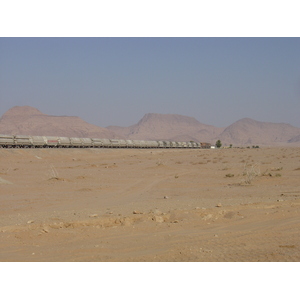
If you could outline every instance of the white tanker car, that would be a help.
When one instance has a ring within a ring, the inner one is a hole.
[[[0,134],[0,148],[70,148],[210,148],[212,144],[206,143],[200,143],[191,141],[189,142],[161,141],[130,140],[116,139],[87,138],[80,138],[48,136],[40,136],[18,135],[6,135]]]

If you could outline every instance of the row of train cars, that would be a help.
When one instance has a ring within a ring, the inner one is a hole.
[[[190,141],[191,142],[158,141],[134,140],[113,139],[91,138],[82,138],[43,136],[15,135],[6,135],[0,134],[0,148],[70,148],[211,148],[211,144],[207,143],[202,143]]]

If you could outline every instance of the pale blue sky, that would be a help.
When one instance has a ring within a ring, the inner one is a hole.
[[[300,38],[0,38],[0,113],[1,117],[9,108],[18,105],[29,105],[37,108],[46,114],[59,115],[75,115],[93,124],[105,127],[111,125],[128,126],[136,123],[147,113],[181,114],[193,117],[203,123],[224,127],[246,116],[260,121],[289,123],[300,128]]]

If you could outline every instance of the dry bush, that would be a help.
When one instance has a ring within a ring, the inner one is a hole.
[[[278,168],[272,168],[271,171],[280,171],[284,168],[282,167]]]
[[[224,176],[226,177],[234,177],[234,174],[229,173]]]
[[[260,166],[256,163],[251,165],[245,164],[244,167],[243,176],[245,176],[245,178],[244,182],[247,184],[251,184],[252,180],[256,177],[261,175],[260,168]]]

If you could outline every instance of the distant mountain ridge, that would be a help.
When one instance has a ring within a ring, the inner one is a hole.
[[[165,140],[192,140],[200,142],[207,141],[211,141],[211,139],[222,132],[224,128],[218,128],[213,126],[200,123],[199,121],[192,117],[185,116],[174,114],[167,114],[147,113],[137,124],[127,127],[108,126],[107,128],[125,136],[129,139]]]
[[[243,119],[239,120],[229,126],[220,134],[218,138],[227,142],[231,144],[240,144],[251,145],[249,144],[271,145],[285,143],[290,143],[290,139],[291,140],[300,133],[300,128],[294,127],[289,124],[281,123],[262,122],[258,121],[248,118]]]
[[[37,109],[29,106],[16,106],[7,111],[0,119],[0,133],[16,135],[34,135],[57,136],[80,137],[84,137],[115,138],[120,137],[115,133],[105,128],[90,124],[75,116],[53,116],[44,114]]]
[[[76,137],[84,137],[115,138],[137,140],[164,140],[209,142],[213,144],[219,139],[221,140],[223,145],[245,146],[252,145],[260,145],[279,146],[288,145],[300,146],[300,129],[289,124],[281,123],[262,122],[247,118],[240,119],[229,126],[225,128],[221,128],[204,124],[192,117],[174,114],[166,114],[148,113],[137,123],[129,127],[111,126],[104,128],[90,124],[75,116],[53,116],[44,114],[37,109],[29,106],[17,106],[8,110],[0,119],[0,133],[4,134],[45,135]]]

